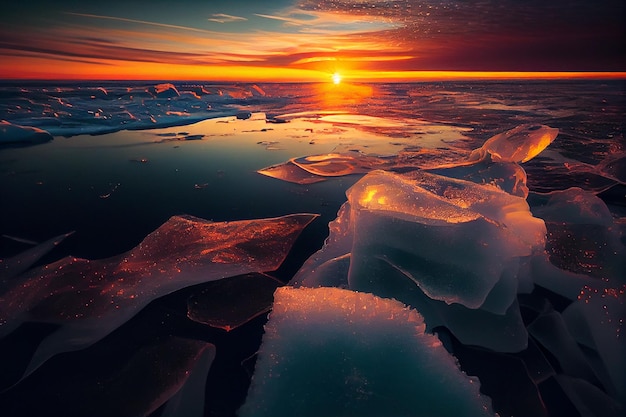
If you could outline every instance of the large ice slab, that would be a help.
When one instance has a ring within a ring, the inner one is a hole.
[[[448,353],[436,336],[425,333],[425,326],[419,313],[394,300],[380,298],[373,295],[334,288],[319,288],[315,289],[282,287],[276,291],[274,306],[264,336],[248,397],[239,412],[240,417],[323,416],[337,415],[348,416],[417,416],[421,415],[452,416],[466,415],[479,416],[493,416],[489,399],[479,393],[479,380],[466,375],[460,370],[455,358]]]
[[[275,270],[280,266],[298,235],[318,215],[310,214],[296,214],[271,219],[213,222],[189,216],[174,216],[142,241],[137,247],[119,256],[101,260],[89,260],[70,257],[31,271],[15,279],[12,287],[0,295],[0,334],[5,335],[25,320],[60,324],[61,328],[42,342],[26,372],[30,373],[50,357],[60,352],[81,349],[99,340],[121,325],[154,299],[190,285],[249,273]]]
[[[529,292],[533,286],[529,259],[544,251],[546,230],[543,220],[533,217],[525,199],[508,194],[497,187],[416,171],[402,175],[381,171],[375,171],[366,175],[347,191],[348,202],[340,209],[337,219],[329,224],[330,234],[323,248],[308,259],[292,281],[295,286],[340,286],[394,298],[417,307],[424,315],[428,327],[446,325],[461,341],[504,351],[519,351],[526,346],[525,330],[515,299],[517,292]],[[510,339],[499,337],[498,333],[511,335]]]

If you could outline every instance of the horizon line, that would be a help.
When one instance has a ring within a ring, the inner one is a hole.
[[[626,79],[626,71],[462,71],[428,70],[426,71],[380,71],[376,72],[364,71],[356,71],[341,75],[345,82],[395,83],[428,81],[513,80],[599,79],[614,80]],[[305,77],[283,80],[266,77],[257,78],[249,77],[243,77],[239,79],[229,78],[192,78],[174,77],[164,78],[160,77],[138,78],[114,76],[110,77],[94,78],[75,76],[57,76],[46,77],[34,76],[0,77],[0,82],[31,81],[29,82],[46,81],[81,82],[91,81],[96,82],[119,81],[161,81],[165,82],[186,81],[219,82],[254,82],[277,83],[315,83],[326,82],[318,78]]]

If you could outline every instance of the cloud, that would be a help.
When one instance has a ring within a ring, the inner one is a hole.
[[[90,14],[69,12],[65,12],[65,14],[76,16],[105,20],[110,20],[122,22],[133,23],[144,25],[160,27],[164,28],[177,29],[187,31],[199,32],[206,33],[211,33],[211,31],[185,26],[166,24],[148,21],[133,19],[111,16]]]
[[[274,15],[261,14],[255,13],[256,16],[268,19],[282,21],[289,24],[296,26],[300,26],[305,24],[308,22],[307,21],[300,19]]]
[[[228,23],[240,21],[247,21],[248,19],[243,17],[230,15],[221,13],[217,13],[219,14],[212,14],[213,18],[210,18],[207,20],[220,23]]]

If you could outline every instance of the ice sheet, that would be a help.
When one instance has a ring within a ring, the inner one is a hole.
[[[5,292],[0,299],[0,331],[3,335],[14,329],[16,324],[29,320],[59,324],[61,328],[42,342],[26,372],[27,375],[56,353],[84,348],[97,341],[125,322],[151,301],[159,297],[190,285],[249,273],[275,270],[280,266],[298,235],[318,215],[308,214],[296,214],[270,219],[224,222],[213,222],[189,216],[175,216],[145,238],[138,246],[126,253],[112,258],[92,261],[70,257],[28,272],[17,285]]]

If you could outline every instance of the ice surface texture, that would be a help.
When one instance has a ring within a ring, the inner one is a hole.
[[[61,328],[43,341],[25,373],[30,373],[49,358],[58,353],[84,348],[99,340],[128,320],[152,300],[187,286],[253,272],[271,271],[279,267],[302,229],[317,216],[312,214],[296,214],[271,219],[224,222],[215,223],[190,216],[175,216],[145,238],[137,247],[119,256],[101,260],[89,260],[70,257],[31,271],[17,278],[0,296],[0,334],[5,335],[25,320],[60,324]]]
[[[315,289],[282,287],[276,291],[274,306],[267,324],[251,388],[245,404],[239,411],[240,417],[325,416],[457,416],[461,415],[493,416],[489,399],[480,394],[478,381],[461,372],[455,360],[445,349],[437,337],[425,332],[425,326],[419,313],[394,300],[380,298],[373,295],[334,288],[319,288]]]

